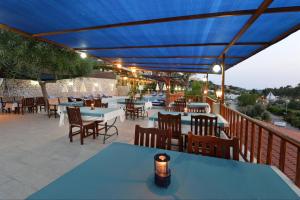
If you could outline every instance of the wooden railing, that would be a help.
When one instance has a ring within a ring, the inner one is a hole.
[[[229,128],[225,129],[227,136],[231,138],[235,137],[239,138],[240,142],[240,153],[244,160],[248,162],[255,163],[260,163],[269,165],[273,165],[277,167],[293,181],[294,181],[297,186],[300,187],[300,142],[290,137],[278,130],[268,126],[268,125],[258,120],[252,118],[228,107],[222,104],[220,107],[221,114],[229,123]]]

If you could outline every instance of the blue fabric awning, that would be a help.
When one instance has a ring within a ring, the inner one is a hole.
[[[251,56],[286,37],[300,28],[300,0],[189,0],[94,0],[0,0],[0,23],[29,34],[35,37],[40,38],[81,51],[85,51],[89,54],[113,63],[121,62],[125,66],[134,66],[150,70],[175,71],[189,72],[210,73],[212,64],[222,62],[223,57],[227,69],[237,64]]]

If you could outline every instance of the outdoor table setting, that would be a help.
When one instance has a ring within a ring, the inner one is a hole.
[[[82,107],[84,105],[83,101],[75,101],[71,102],[63,102],[58,104],[57,109],[57,113],[60,115],[62,115],[64,111],[65,112],[66,111],[66,107]]]
[[[224,128],[229,127],[229,124],[227,120],[223,118],[220,114],[208,113],[192,113],[190,112],[186,114],[188,115],[183,115],[185,114],[181,112],[165,111],[161,111],[159,112],[163,114],[167,114],[176,115],[181,114],[181,122],[183,126],[190,126],[191,122],[191,116],[194,115],[201,115],[213,117],[217,116],[218,119],[217,122],[219,128]],[[149,118],[148,123],[148,127],[155,127],[155,122],[159,121],[158,120],[158,113],[153,113]]]
[[[94,156],[57,179],[37,192],[28,197],[28,199],[299,199],[299,190],[291,182],[287,182],[285,176],[273,167],[267,165],[246,163],[237,161],[179,152],[166,150],[142,147],[123,143],[113,143]],[[167,185],[158,185],[155,177],[164,175],[166,170],[170,174]],[[169,159],[163,162],[156,160],[156,155],[167,155]]]
[[[82,118],[83,121],[90,121],[103,120],[104,124],[105,123],[110,120],[115,119],[114,123],[113,124],[115,123],[117,118],[119,117],[121,122],[123,122],[125,119],[125,113],[123,109],[117,108],[96,108],[92,109],[89,107],[80,107],[80,111]],[[67,112],[66,110],[62,112],[60,116],[59,126],[63,126],[64,124],[65,116],[67,116]]]
[[[187,102],[186,104],[187,108],[205,108],[207,113],[210,113],[211,111],[210,105],[208,103],[204,102]],[[175,103],[173,102],[168,106],[173,107],[175,106]]]

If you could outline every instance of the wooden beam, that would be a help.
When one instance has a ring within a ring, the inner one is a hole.
[[[73,49],[83,51],[94,50],[92,51],[99,50],[111,50],[130,49],[134,49],[161,48],[167,48],[186,47],[196,47],[219,46],[227,46],[231,43],[196,43],[194,44],[174,44],[156,45],[150,45],[132,46],[127,46],[109,47],[92,47],[76,48]],[[236,43],[232,45],[241,46],[249,46],[262,45],[266,45],[269,43],[263,42],[239,42],[241,43]]]
[[[165,59],[170,59],[185,58],[192,59],[196,58],[211,59],[215,59],[219,57],[217,56],[185,56],[153,56],[125,56],[120,55],[116,56],[109,57],[105,56],[101,58],[115,59],[122,58],[127,59],[146,59],[150,58]],[[241,56],[228,56],[226,58],[238,59],[242,59],[245,57]]]
[[[264,0],[263,2],[255,12],[248,20],[240,30],[233,38],[231,41],[225,48],[220,55],[219,58],[222,58],[223,55],[227,53],[227,52],[230,48],[230,47],[234,46],[237,42],[243,35],[251,26],[267,9],[269,5],[274,1],[272,0]]]
[[[156,65],[173,66],[210,66],[213,64],[211,63],[198,63],[194,64],[182,63],[165,63],[149,62],[122,62],[122,65],[127,66],[132,66],[144,64],[145,65]],[[116,65],[119,62],[115,62]]]
[[[254,9],[250,9],[250,10],[228,11],[212,13],[206,13],[191,15],[162,18],[145,20],[128,22],[119,23],[94,26],[80,28],[74,29],[68,29],[57,31],[46,32],[33,34],[34,37],[39,37],[46,36],[63,34],[86,31],[97,30],[112,28],[131,26],[143,25],[159,23],[171,22],[178,21],[183,21],[199,19],[215,18],[226,17],[236,16],[247,15],[252,15],[257,11]],[[270,8],[265,11],[265,13],[271,13],[292,12],[296,12],[300,11],[300,6],[294,6],[292,7]]]

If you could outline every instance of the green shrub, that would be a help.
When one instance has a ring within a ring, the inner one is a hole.
[[[254,105],[255,104],[258,97],[258,95],[257,94],[253,94],[243,93],[245,94],[241,94],[238,98],[238,104],[239,106],[243,106]]]

